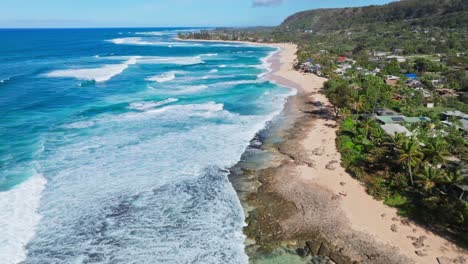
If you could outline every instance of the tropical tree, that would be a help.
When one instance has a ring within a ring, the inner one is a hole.
[[[388,137],[386,143],[385,141],[384,145],[393,150],[397,150],[403,143],[405,141],[408,139],[406,135],[403,133],[396,133],[392,136]]]
[[[449,185],[463,184],[468,183],[468,178],[467,176],[462,174],[461,170],[449,170],[447,174],[445,175],[444,182],[445,183]]]
[[[399,158],[398,162],[405,164],[408,170],[411,182],[411,185],[414,186],[413,172],[412,170],[413,166],[419,165],[422,162],[423,154],[420,147],[419,142],[412,138],[409,139],[404,141],[403,142],[398,148],[397,146],[397,151]]]
[[[431,191],[437,184],[444,182],[445,178],[444,177],[443,171],[433,166],[426,163],[423,169],[419,171],[415,175],[417,179],[416,182],[422,185],[424,190],[427,192]]]
[[[373,141],[377,143],[378,146],[382,145],[382,144],[385,140],[387,136],[385,132],[381,127],[377,126],[371,130],[371,136]]]
[[[325,85],[325,93],[328,98],[332,104],[336,117],[338,118],[342,109],[349,108],[351,101],[350,99],[352,94],[352,88],[346,83],[342,81],[338,82],[329,81]]]
[[[360,95],[355,102],[355,108],[358,114],[363,113],[369,112],[370,111],[368,102],[365,95]]]
[[[431,162],[432,164],[437,165],[443,162],[444,162],[445,158],[450,155],[450,154],[447,149],[448,149],[448,145],[447,144],[444,140],[439,137],[434,137],[436,138],[430,138],[428,142],[425,142],[425,145],[422,151],[424,154],[424,160],[427,161]]]

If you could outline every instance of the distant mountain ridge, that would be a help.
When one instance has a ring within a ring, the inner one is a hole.
[[[300,12],[289,17],[279,26],[291,29],[321,31],[339,30],[368,25],[374,23],[383,23],[403,21],[411,25],[432,26],[446,27],[448,28],[465,27],[468,23],[468,0],[401,0],[403,1],[393,2],[385,5],[347,8],[319,9]]]

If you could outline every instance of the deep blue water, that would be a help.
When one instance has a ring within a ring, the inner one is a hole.
[[[256,133],[281,110],[290,91],[260,78],[268,69],[264,59],[275,49],[237,44],[180,42],[173,39],[179,32],[191,29],[158,28],[154,29],[100,29],[0,30],[0,229],[0,263],[132,263],[246,263],[242,230],[244,218],[238,199],[227,177],[226,169],[235,164]]]

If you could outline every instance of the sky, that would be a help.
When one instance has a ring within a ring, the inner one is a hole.
[[[310,9],[355,6],[376,5],[388,3],[393,0],[259,0],[0,0],[0,28],[11,28],[24,27],[28,28],[45,27],[143,27],[203,27],[226,26],[274,26],[279,24],[287,17],[296,12]]]

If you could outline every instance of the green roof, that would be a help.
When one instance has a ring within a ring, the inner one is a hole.
[[[426,117],[415,117],[395,116],[376,116],[376,119],[384,123],[384,124],[388,124],[407,123],[414,123],[427,122],[432,120]]]

